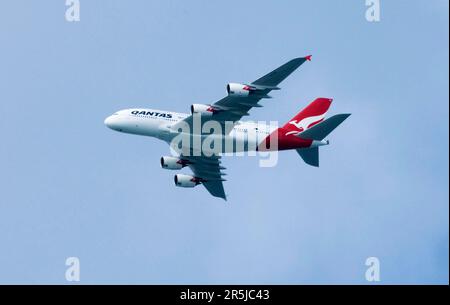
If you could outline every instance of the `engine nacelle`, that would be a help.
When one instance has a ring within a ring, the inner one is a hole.
[[[229,83],[227,86],[227,91],[228,95],[232,96],[245,97],[250,95],[250,92],[253,90],[247,85],[240,84],[234,83]]]
[[[214,114],[214,110],[210,105],[198,104],[192,104],[191,107],[191,114],[199,113],[200,114],[204,116],[211,116]]]
[[[178,174],[174,176],[174,179],[175,185],[179,187],[192,188],[199,184],[200,184],[200,182],[197,178],[190,175],[180,174]]]
[[[162,168],[172,170],[178,170],[183,168],[186,164],[180,158],[167,156],[163,156],[160,160],[161,166]]]

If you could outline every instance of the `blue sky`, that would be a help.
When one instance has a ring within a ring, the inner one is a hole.
[[[0,146],[0,283],[65,283],[66,257],[78,256],[81,264],[81,283],[292,284],[365,284],[366,257],[378,256],[381,266],[381,284],[449,283],[449,179],[448,0],[419,1],[381,1],[381,23],[368,23],[365,18],[365,1],[173,1],[116,1],[81,0],[81,22],[65,22],[65,0],[29,1],[2,1],[0,8],[0,126],[3,131]],[[331,113],[352,112],[352,116],[330,136],[331,145],[321,149],[321,168],[307,167],[295,152],[282,152],[275,168],[259,168],[257,158],[226,158],[228,203],[212,198],[203,188],[183,189],[173,186],[173,172],[160,169],[159,158],[169,153],[167,145],[154,139],[116,133],[103,126],[104,118],[117,110],[136,106],[187,112],[191,103],[211,103],[224,96],[226,83],[252,81],[291,58],[313,54],[313,59],[287,79],[272,100],[263,101],[266,107],[252,110],[252,119],[286,121],[310,101],[319,96],[334,98]]]

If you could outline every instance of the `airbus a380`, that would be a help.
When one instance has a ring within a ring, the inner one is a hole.
[[[311,60],[311,56],[294,59],[255,81],[248,84],[231,83],[227,85],[227,96],[212,104],[191,104],[191,114],[179,113],[161,110],[134,108],[121,110],[106,118],[104,122],[109,128],[120,132],[153,137],[163,140],[178,152],[176,156],[163,156],[160,161],[163,169],[180,170],[187,166],[192,170],[193,175],[175,174],[174,181],[176,186],[191,188],[201,184],[214,196],[226,199],[223,183],[224,167],[220,165],[223,154],[250,151],[270,151],[295,150],[307,164],[319,167],[319,147],[330,143],[325,138],[351,114],[337,114],[325,120],[325,116],[333,99],[321,98],[316,99],[280,128],[271,125],[241,121],[242,116],[247,116],[250,108],[263,106],[258,103],[263,99],[271,98],[268,94],[273,90],[279,90],[278,85],[302,64]]]

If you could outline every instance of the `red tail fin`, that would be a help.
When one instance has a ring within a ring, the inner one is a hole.
[[[326,98],[318,98],[311,103],[305,108],[301,111],[287,123],[282,128],[289,131],[297,132],[301,132],[307,129],[324,120],[324,118],[331,104],[332,99]]]

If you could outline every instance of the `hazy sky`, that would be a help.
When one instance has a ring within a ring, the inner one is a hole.
[[[0,283],[65,283],[66,257],[77,256],[81,263],[81,283],[232,283],[236,284],[257,283],[365,283],[366,257],[377,256],[381,265],[381,283],[449,283],[449,141],[449,64],[448,1],[381,1],[381,21],[373,24],[365,20],[365,0],[330,1],[119,1],[81,0],[81,22],[68,23],[65,19],[65,1],[9,1],[0,4],[0,165]],[[175,188],[172,171],[160,169],[159,158],[170,153],[166,144],[155,139],[115,133],[103,125],[104,118],[117,110],[136,106],[187,112],[191,103],[211,103],[224,96],[227,82],[250,82],[294,57],[313,54],[313,61],[306,63],[281,85],[283,90],[272,93],[275,99],[262,101],[266,107],[251,110],[251,119],[286,121],[309,102],[319,96],[334,98],[330,114],[349,112],[354,114],[328,138],[332,144],[321,149],[321,168],[307,167],[294,151],[281,153],[276,168],[260,168],[256,158],[225,158],[227,202],[211,197],[203,187],[192,189]]]

